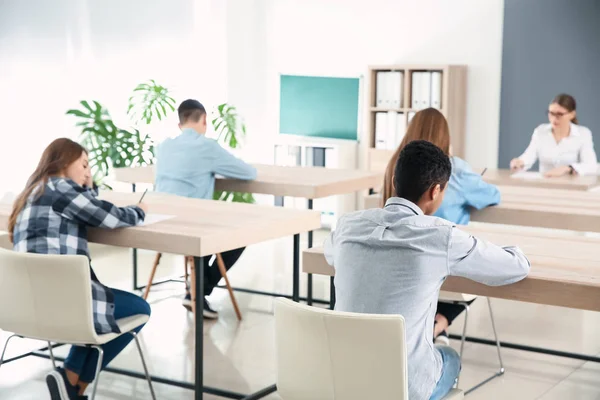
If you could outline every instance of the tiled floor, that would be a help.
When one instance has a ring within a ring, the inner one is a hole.
[[[226,291],[217,289],[210,299],[220,313],[219,321],[205,323],[205,384],[244,393],[255,391],[274,383],[274,359],[272,302],[270,298],[236,293],[245,319],[238,324]],[[468,395],[467,399],[540,399],[547,400],[570,399],[600,399],[600,365],[576,360],[505,349],[502,354],[506,370],[505,374]],[[600,314],[576,310],[499,300],[493,300],[496,322],[501,340],[594,355],[600,353],[600,343],[597,339],[600,326]],[[155,287],[151,293],[153,316],[141,335],[153,374],[173,379],[192,381],[193,376],[194,332],[191,316],[180,304],[183,284],[171,283]],[[231,282],[236,286],[291,293],[291,258],[292,238],[255,245],[246,250],[239,263],[230,273]],[[30,357],[2,366],[0,370],[0,399],[49,399],[44,379],[50,365],[48,360]],[[104,282],[119,288],[131,289],[131,261],[130,250],[95,245],[92,249],[95,269]],[[468,388],[491,375],[498,367],[495,347],[466,343],[460,387]],[[100,379],[97,399],[149,399],[146,381],[104,372]],[[486,302],[479,298],[473,305],[468,326],[468,335],[488,338],[493,338]],[[135,346],[130,346],[113,362],[112,366],[142,371]],[[187,389],[155,384],[158,399],[193,399],[193,393]],[[181,256],[164,255],[158,273],[162,277],[182,272],[183,260]],[[6,357],[13,356],[32,348],[42,347],[42,343],[14,339]],[[139,251],[140,284],[147,276],[154,257],[153,252]],[[328,298],[329,282],[322,277],[315,277],[315,292],[317,297]],[[461,333],[462,321],[457,321],[451,332]],[[318,244],[324,235],[321,231],[314,239]],[[9,335],[0,332],[0,345]],[[61,348],[56,353],[63,356],[67,348]],[[266,399],[280,399],[275,393]],[[452,345],[458,349],[459,343],[453,340]],[[206,394],[204,399],[218,399]]]

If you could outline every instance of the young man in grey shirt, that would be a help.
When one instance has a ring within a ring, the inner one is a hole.
[[[380,314],[400,314],[405,318],[408,361],[409,395],[410,400],[439,400],[450,391],[460,371],[460,360],[456,351],[446,346],[433,346],[434,317],[440,288],[447,276],[459,276],[492,286],[507,285],[527,277],[530,265],[524,254],[517,247],[500,247],[465,233],[448,221],[432,216],[442,202],[451,171],[450,159],[437,146],[425,141],[414,141],[405,146],[398,159],[393,180],[396,196],[389,199],[383,208],[354,212],[341,217],[336,229],[325,242],[325,255],[329,264],[335,267],[336,309],[340,311]]]

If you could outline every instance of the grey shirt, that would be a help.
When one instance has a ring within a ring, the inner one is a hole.
[[[472,236],[456,228],[452,223],[436,217],[426,216],[418,206],[407,200],[399,198],[389,198],[384,208],[354,212],[343,216],[338,222],[337,228],[325,242],[325,256],[329,264],[335,267],[336,310],[341,311],[380,314],[400,314],[405,318],[407,345],[409,389],[409,399],[414,400],[425,400],[429,399],[441,375],[442,359],[433,344],[433,327],[440,287],[447,276],[460,276],[485,284],[495,286],[510,284],[521,280],[527,276],[530,266],[529,261],[517,247],[500,247]]]

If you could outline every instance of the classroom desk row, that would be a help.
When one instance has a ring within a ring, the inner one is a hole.
[[[257,178],[251,181],[247,181],[217,177],[215,184],[215,190],[272,195],[278,197],[288,196],[307,199],[307,208],[312,210],[313,200],[335,195],[343,195],[374,188],[380,185],[383,179],[383,174],[379,173],[348,169],[336,169],[317,167],[299,167],[256,164]],[[115,169],[115,180],[132,184],[134,192],[136,183],[155,184],[155,166],[150,166]],[[137,285],[137,254],[134,248],[133,257],[133,290],[144,288]],[[307,284],[307,293],[306,300],[309,305],[313,304],[312,285],[312,275],[309,274]],[[271,293],[243,288],[234,288],[249,293],[265,295],[274,295]],[[310,229],[308,235],[308,248],[312,247],[313,233]],[[322,299],[315,302],[326,303]]]
[[[144,200],[149,206],[150,210],[147,216],[147,221],[159,221],[134,227],[114,230],[89,229],[89,241],[95,243],[202,257],[265,241],[293,235],[293,300],[299,300],[300,255],[299,234],[320,228],[321,224],[319,213],[315,211],[280,208],[264,206],[193,199],[154,193],[148,193]],[[204,392],[231,398],[245,398],[247,396],[221,389],[203,386],[203,319],[201,315],[195,321],[195,383],[180,382],[159,378],[163,382],[195,390],[195,399],[202,399]],[[129,193],[105,192],[99,197],[121,206],[136,204],[140,195]],[[202,311],[204,264],[201,259],[195,263],[196,309]],[[6,226],[12,205],[0,204],[0,224]],[[272,386],[250,396],[256,399],[261,398],[276,390]]]
[[[591,192],[519,187],[499,186],[502,198],[500,205],[485,208],[481,210],[471,210],[471,221],[478,222],[570,230],[588,232],[600,232],[600,193]],[[381,207],[381,194],[373,194],[364,197],[364,209]]]
[[[450,292],[463,293],[520,301],[595,311],[600,311],[600,237],[594,238],[571,232],[523,232],[487,224],[475,226],[461,226],[461,228],[475,236],[499,245],[517,245],[524,251],[531,263],[531,271],[527,278],[514,284],[496,287],[488,286],[464,278],[450,277],[443,283],[442,290]],[[328,265],[325,260],[322,246],[303,251],[303,272],[331,276],[335,274],[334,268]]]

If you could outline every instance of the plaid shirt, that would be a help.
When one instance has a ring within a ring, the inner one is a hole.
[[[14,251],[48,254],[76,254],[85,255],[90,259],[87,237],[87,226],[111,229],[136,225],[146,217],[140,207],[132,206],[119,208],[111,203],[97,199],[97,191],[80,186],[70,179],[51,177],[43,189],[43,193],[38,197],[41,186],[34,190],[18,217],[13,233]],[[91,269],[94,325],[98,334],[120,332],[114,316],[114,296],[111,289],[101,284]]]

